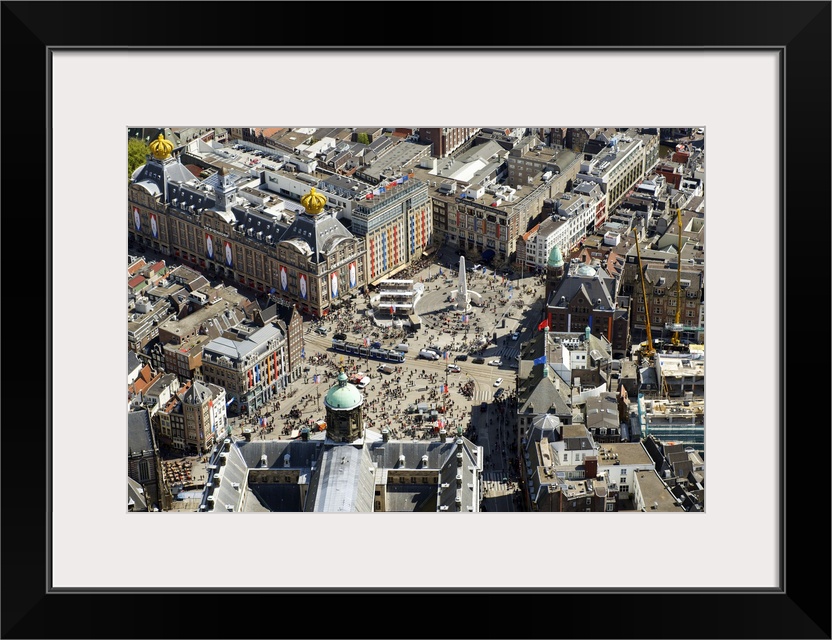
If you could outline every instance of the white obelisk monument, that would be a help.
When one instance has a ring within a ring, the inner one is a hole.
[[[457,289],[450,294],[451,301],[455,302],[457,310],[465,314],[470,313],[472,299],[480,306],[482,302],[482,296],[478,293],[468,288],[464,256],[460,256],[459,266],[458,285]]]

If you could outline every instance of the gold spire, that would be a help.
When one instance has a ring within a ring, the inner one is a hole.
[[[149,146],[151,152],[156,159],[163,160],[170,157],[174,145],[169,141],[165,139],[162,133],[160,133],[157,139],[150,143]]]
[[[325,196],[317,191],[313,186],[309,193],[302,197],[300,202],[308,214],[319,214],[323,209],[327,200]]]

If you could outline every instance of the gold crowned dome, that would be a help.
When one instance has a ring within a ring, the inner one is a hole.
[[[164,138],[163,134],[160,133],[157,139],[150,143],[149,146],[151,152],[156,159],[163,160],[170,157],[173,147],[172,143]]]
[[[300,202],[308,214],[317,214],[322,211],[327,201],[326,196],[316,191],[316,190],[313,186],[309,193],[302,197]]]

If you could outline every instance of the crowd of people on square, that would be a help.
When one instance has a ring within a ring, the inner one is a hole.
[[[371,381],[363,391],[366,398],[363,407],[366,427],[379,432],[386,428],[391,438],[438,439],[440,428],[453,435],[459,432],[476,442],[478,435],[471,411],[476,385],[472,378],[455,380],[445,386],[445,377],[437,373],[397,364],[390,375],[366,371],[376,363],[335,352],[316,351],[304,354],[303,384],[314,384],[313,389],[294,400],[286,392],[271,400],[246,422],[253,427],[254,437],[296,437],[302,428],[316,429],[326,413],[321,399],[343,369],[351,377],[361,373],[370,375]],[[458,272],[451,263],[437,264],[424,257],[401,272],[400,277],[430,284],[446,291],[443,304],[417,310],[422,327],[414,330],[405,322],[382,322],[371,314],[369,292],[340,300],[338,308],[321,318],[305,319],[308,334],[320,326],[325,326],[327,339],[343,333],[348,341],[369,344],[378,342],[390,348],[402,343],[409,344],[415,353],[422,348],[434,347],[450,365],[457,355],[482,356],[494,346],[500,319],[515,317],[516,309],[526,305],[523,295],[535,295],[544,278],[538,275],[531,285],[518,286],[508,273],[480,267],[467,272],[468,288],[480,294],[477,301],[467,310],[456,308],[452,298],[458,284]],[[516,443],[511,438],[490,443],[489,455],[506,455]],[[412,407],[426,402],[437,408],[432,420]],[[516,402],[512,393],[494,403],[501,407]]]

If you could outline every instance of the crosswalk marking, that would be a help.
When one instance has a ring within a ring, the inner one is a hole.
[[[475,401],[478,403],[485,401],[486,402],[490,402],[493,398],[495,389],[478,389],[475,393]]]
[[[519,353],[519,349],[515,347],[502,347],[499,353],[501,359],[508,360],[514,360]]]
[[[505,477],[505,473],[501,470],[498,471],[491,471],[483,472],[482,477],[483,482],[486,488],[491,488],[497,485],[502,485],[503,488],[506,484],[501,481]]]

